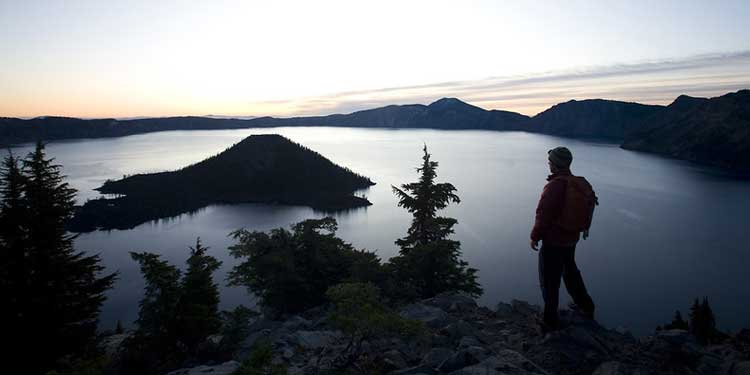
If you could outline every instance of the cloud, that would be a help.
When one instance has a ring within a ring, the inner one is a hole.
[[[750,50],[730,53],[697,55],[685,58],[591,67],[561,71],[554,71],[515,76],[493,77],[478,80],[442,82],[431,84],[342,92],[322,96],[283,100],[252,102],[250,107],[255,114],[288,116],[345,113],[392,104],[429,103],[442,97],[456,97],[487,109],[502,109],[533,115],[557,103],[573,99],[601,98],[655,104],[667,104],[682,94],[697,96],[714,96],[750,87]]]

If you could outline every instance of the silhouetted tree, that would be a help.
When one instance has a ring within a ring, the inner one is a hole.
[[[26,276],[27,272],[26,255],[28,246],[26,204],[24,195],[25,179],[21,172],[20,161],[10,152],[3,160],[2,167],[0,167],[0,193],[3,197],[0,201],[0,295],[4,296],[5,307],[0,310],[0,321],[8,325],[6,332],[10,332],[19,327],[18,323],[24,314],[22,307],[28,304],[24,300],[27,295]]]
[[[664,326],[664,329],[677,329],[688,330],[688,324],[683,318],[679,310],[677,310],[671,323],[668,324]]]
[[[330,217],[306,220],[292,226],[292,232],[283,228],[273,229],[269,233],[238,230],[231,235],[239,242],[228,249],[235,258],[242,258],[243,262],[234,267],[228,278],[230,285],[243,286],[260,298],[261,305],[277,313],[294,313],[325,303],[325,291],[331,286],[346,281],[366,281],[377,282],[384,278],[379,259],[373,253],[355,250],[352,246],[334,235],[337,229],[336,220]]]
[[[454,232],[453,227],[458,221],[452,218],[437,216],[437,211],[446,208],[449,203],[460,203],[460,198],[455,194],[456,189],[451,183],[435,183],[437,162],[430,160],[430,156],[425,145],[422,165],[416,169],[420,174],[419,181],[392,188],[399,199],[398,205],[405,208],[413,215],[413,219],[405,237],[397,240],[396,244],[400,247],[399,255],[389,261],[389,267],[398,281],[414,287],[419,297],[430,297],[445,291],[463,291],[475,296],[481,295],[482,290],[477,281],[476,269],[468,267],[468,263],[461,259],[460,242],[449,238]]]
[[[33,355],[33,361],[26,361],[28,372],[33,373],[52,368],[68,357],[82,355],[90,348],[96,332],[99,309],[105,298],[104,294],[114,281],[116,274],[99,277],[104,268],[97,255],[87,256],[82,252],[76,252],[73,247],[74,237],[66,233],[66,223],[73,216],[75,191],[65,182],[59,166],[46,156],[43,143],[39,142],[34,150],[20,163],[12,154],[5,158],[0,176],[2,192],[0,243],[3,264],[1,274],[4,295],[9,302],[3,312],[12,344],[10,359],[24,360],[25,356]]]
[[[709,305],[707,297],[704,298],[702,303],[696,298],[692,307],[691,306],[690,321],[690,330],[696,337],[699,342],[705,345],[710,343],[717,337],[718,333],[716,326],[715,318],[712,310]]]
[[[138,253],[131,252],[131,257],[138,262],[146,284],[144,296],[140,303],[140,307],[135,334],[126,341],[122,364],[123,372],[145,374],[162,373],[175,368],[191,356],[198,356],[198,346],[210,335],[218,332],[221,327],[221,323],[218,311],[219,295],[218,287],[213,280],[213,274],[222,263],[206,253],[207,249],[197,239],[195,247],[190,247],[190,256],[187,260],[187,269],[184,274],[174,266],[161,259],[159,255],[146,252]]]
[[[221,326],[221,322],[218,311],[218,305],[220,300],[218,286],[213,280],[212,275],[220,267],[221,263],[213,257],[206,254],[207,248],[202,246],[198,237],[195,247],[190,248],[191,254],[187,261],[188,267],[182,279],[181,287],[182,293],[177,309],[179,336],[191,353],[195,352],[197,345],[210,335],[217,332]]]
[[[139,304],[139,314],[136,322],[137,328],[132,336],[126,339],[120,365],[123,373],[128,374],[151,374],[164,373],[180,364],[186,357],[185,349],[179,343],[177,333],[177,306],[180,300],[181,293],[179,284],[181,273],[176,267],[160,259],[160,255],[144,252],[140,253],[130,252],[131,257],[139,264],[142,275],[145,281],[145,293]]]

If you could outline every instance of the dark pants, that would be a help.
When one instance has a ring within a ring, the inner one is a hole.
[[[575,245],[566,247],[546,245],[543,244],[539,252],[539,279],[545,306],[543,316],[544,323],[552,328],[559,325],[558,316],[559,292],[561,277],[564,281],[566,288],[576,305],[585,312],[593,314],[594,304],[586,289],[580,272],[575,262]]]

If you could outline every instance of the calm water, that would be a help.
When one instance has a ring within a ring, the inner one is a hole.
[[[535,255],[528,247],[528,234],[533,221],[533,213],[547,174],[546,149],[566,144],[574,153],[573,173],[588,177],[600,199],[589,241],[580,242],[576,256],[590,292],[597,304],[599,320],[610,327],[624,326],[641,335],[670,320],[675,309],[686,310],[694,297],[709,296],[721,328],[730,330],[750,326],[750,286],[746,275],[750,265],[745,214],[750,211],[750,182],[682,162],[623,150],[616,145],[513,132],[313,128],[292,128],[162,132],[111,139],[81,140],[50,143],[46,150],[62,164],[72,186],[79,190],[79,202],[98,196],[93,189],[107,179],[129,174],[177,169],[219,152],[251,134],[279,133],[314,150],[340,164],[371,178],[378,184],[363,192],[374,205],[337,215],[340,236],[360,248],[375,249],[384,260],[397,253],[393,241],[403,235],[411,220],[407,212],[397,207],[389,186],[414,181],[424,142],[439,164],[437,179],[454,183],[463,203],[449,207],[444,214],[457,218],[456,237],[461,241],[464,257],[478,270],[485,293],[480,302],[492,306],[515,297],[540,304]],[[128,324],[136,318],[143,282],[128,252],[146,250],[159,253],[175,264],[182,266],[197,236],[224,265],[216,279],[224,285],[224,274],[235,262],[226,249],[233,241],[226,235],[237,228],[265,230],[324,215],[309,208],[249,204],[209,207],[191,215],[144,224],[132,230],[82,234],[75,243],[79,249],[100,253],[108,269],[120,271],[120,278],[103,308],[102,327],[113,327],[118,319]],[[222,288],[222,307],[254,303],[242,288]],[[14,151],[21,153],[31,149],[26,145]],[[568,297],[562,288],[563,303]]]

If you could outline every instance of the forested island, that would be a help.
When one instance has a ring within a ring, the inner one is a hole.
[[[114,198],[102,198],[89,201],[79,208],[68,229],[79,232],[101,229],[127,229],[148,221],[194,211],[211,204],[223,204],[255,202],[310,206],[315,209],[326,211],[341,210],[371,205],[367,199],[353,195],[355,191],[366,188],[374,184],[370,179],[335,164],[318,153],[278,135],[252,135],[217,155],[179,170],[159,173],[132,175],[116,181],[108,180],[97,190],[104,194],[118,195]]]

